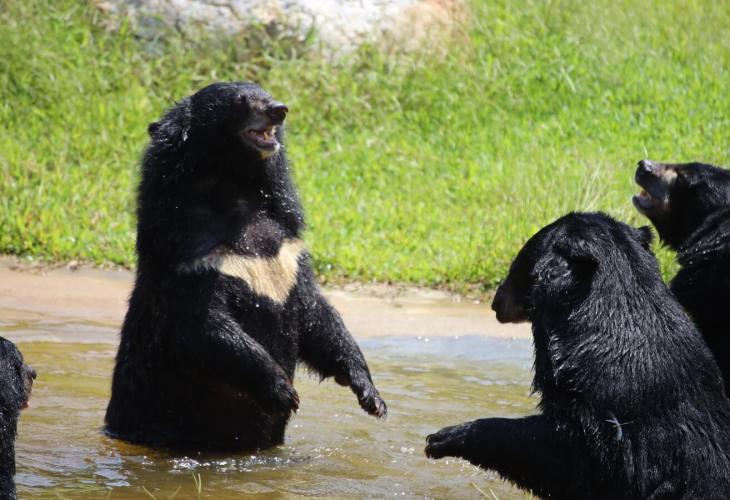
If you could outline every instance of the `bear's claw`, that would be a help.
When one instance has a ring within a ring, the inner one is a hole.
[[[359,403],[362,409],[369,414],[379,418],[385,418],[387,415],[387,405],[377,392],[373,393],[369,391],[359,397]]]
[[[427,445],[424,450],[427,457],[437,459],[447,456],[455,456],[455,450],[464,445],[467,431],[467,428],[463,425],[455,425],[457,426],[446,427],[433,434],[428,435],[426,439]]]

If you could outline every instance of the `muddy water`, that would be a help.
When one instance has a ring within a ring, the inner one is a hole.
[[[115,349],[113,342],[118,326],[96,322],[56,320],[19,313],[15,319],[6,311],[0,324],[0,335],[19,341],[20,350],[39,373],[31,406],[22,414],[17,445],[17,484],[21,498],[104,498],[137,499],[240,498],[248,494],[263,498],[288,498],[302,496],[330,497],[483,498],[529,498],[491,474],[459,460],[428,461],[423,454],[424,436],[442,426],[485,416],[520,416],[534,412],[535,400],[529,397],[531,342],[479,336],[427,338],[385,337],[360,340],[377,384],[391,407],[388,419],[380,422],[359,411],[353,394],[329,381],[321,383],[301,371],[295,383],[301,397],[301,408],[289,426],[286,445],[258,454],[211,454],[177,455],[108,439],[101,431]],[[48,342],[51,338],[84,339],[76,342]]]

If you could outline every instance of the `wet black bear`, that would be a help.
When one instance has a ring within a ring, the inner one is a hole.
[[[648,228],[635,229],[599,213],[566,215],[536,233],[518,254],[492,303],[500,322],[531,321],[535,345],[534,390],[540,394],[540,414],[523,418],[488,418],[446,428],[428,437],[427,455],[433,457],[456,456],[500,473],[503,477],[543,497],[584,499],[693,498],[730,498],[730,402],[725,398],[719,371],[699,333],[662,281],[656,260],[649,249],[651,234]]]
[[[175,447],[223,449],[257,449],[283,443],[286,424],[300,402],[292,384],[296,364],[301,360],[323,378],[330,377],[353,390],[365,412],[384,417],[387,407],[374,386],[364,357],[334,308],[321,295],[302,239],[303,216],[284,153],[282,124],[289,109],[252,83],[217,83],[185,98],[149,127],[151,140],[144,157],[138,199],[137,270],[136,281],[122,329],[106,419],[108,434],[131,441]]]
[[[0,387],[0,499],[16,499],[16,491],[14,479],[15,471],[15,443],[17,428],[17,423],[20,411],[28,406],[30,398],[33,381],[36,377],[36,373],[34,369],[23,362],[22,354],[12,342],[0,336],[0,379],[2,383]]]
[[[669,286],[679,301],[695,321],[714,355],[724,377],[726,390],[730,392],[730,171],[710,165],[697,163],[677,164],[664,164],[641,160],[638,165],[634,178],[643,191],[632,199],[638,211],[648,217],[656,228],[662,241],[677,252],[677,258],[681,268]]]

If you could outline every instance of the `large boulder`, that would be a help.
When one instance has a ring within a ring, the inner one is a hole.
[[[277,39],[283,38],[304,46],[316,48],[335,55],[349,52],[365,42],[391,48],[413,49],[423,45],[424,40],[433,40],[452,33],[465,12],[465,0],[182,0],[95,0],[95,5],[106,14],[110,24],[116,26],[126,17],[137,35],[149,39],[164,37],[171,30],[175,30],[187,37],[208,36],[221,39],[263,35]]]

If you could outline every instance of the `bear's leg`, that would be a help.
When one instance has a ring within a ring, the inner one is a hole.
[[[495,418],[481,419],[458,425],[444,428],[427,438],[426,455],[432,458],[439,458],[450,456],[463,458],[480,467],[497,471],[500,475],[520,486],[543,496],[562,498],[570,495],[566,491],[569,484],[569,466],[565,459],[566,452],[552,425],[541,414],[518,419]]]
[[[184,326],[178,329],[177,340],[177,349],[181,356],[180,362],[185,366],[189,366],[218,378],[225,384],[237,387],[251,395],[265,410],[288,413],[298,409],[299,399],[290,379],[283,369],[258,342],[244,332],[236,321],[225,312],[215,307],[211,307],[206,317],[199,319],[192,314]]]
[[[387,413],[387,406],[374,385],[366,362],[363,355],[335,309],[327,302],[318,289],[312,289],[303,303],[303,315],[302,319],[303,331],[300,340],[300,356],[303,361],[324,378],[333,377],[338,384],[349,387],[357,397],[360,405],[368,414],[383,418]]]

